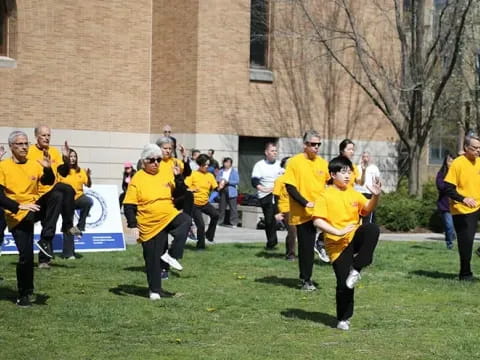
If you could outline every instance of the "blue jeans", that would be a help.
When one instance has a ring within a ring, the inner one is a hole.
[[[443,212],[441,212],[442,221],[444,226],[445,235],[445,239],[447,247],[452,247],[454,241],[456,237],[455,229],[454,228],[453,219],[451,213],[447,211]]]

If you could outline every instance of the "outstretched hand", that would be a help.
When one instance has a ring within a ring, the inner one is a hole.
[[[2,145],[0,145],[0,161],[6,153],[5,147]]]
[[[62,154],[63,156],[68,158],[70,154],[70,148],[67,141],[65,139],[64,145],[62,147]]]
[[[372,185],[368,185],[366,186],[369,191],[374,195],[380,195],[382,187],[382,185],[379,177],[374,177],[373,180]]]
[[[86,172],[87,176],[91,176],[91,169],[90,168],[86,168]]]
[[[37,160],[37,161],[42,167],[47,168],[51,167],[51,158],[49,152],[48,154],[48,150],[44,149],[46,150],[43,150],[43,159],[41,160]]]

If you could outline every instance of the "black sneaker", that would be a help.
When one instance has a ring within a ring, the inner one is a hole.
[[[161,279],[163,280],[167,280],[169,279],[169,275],[168,270],[162,269],[161,272]]]
[[[23,296],[19,298],[18,298],[16,302],[16,305],[20,307],[31,307],[32,305],[32,303],[30,301],[28,296]]]
[[[49,253],[48,248],[48,244],[41,240],[39,241],[34,241],[34,243],[41,252],[48,257],[50,258],[54,257]]]

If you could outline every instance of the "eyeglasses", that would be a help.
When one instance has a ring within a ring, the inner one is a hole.
[[[159,158],[148,158],[144,159],[147,160],[145,161],[151,164],[156,163],[154,162],[160,163],[162,159],[163,158],[157,157]]]
[[[317,147],[321,146],[321,142],[307,142],[307,145],[313,147]]]
[[[29,143],[27,142],[16,142],[18,143],[13,143],[14,145],[19,146],[29,146]]]
[[[470,145],[468,147],[474,151],[480,150],[480,146],[476,146]]]
[[[171,131],[169,131],[165,130],[164,133],[171,133]]]

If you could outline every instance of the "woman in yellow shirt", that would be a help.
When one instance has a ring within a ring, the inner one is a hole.
[[[208,170],[210,163],[210,159],[208,155],[204,154],[200,154],[196,161],[199,166],[198,170],[193,171],[191,175],[185,179],[185,183],[194,196],[193,207],[193,219],[197,228],[197,249],[205,249],[205,236],[209,242],[213,243],[217,224],[219,217],[219,212],[209,202],[210,193],[217,188],[220,190],[225,186],[223,181],[219,186],[215,178]],[[203,212],[210,217],[210,222],[207,230],[205,233],[205,225],[202,214]]]
[[[59,182],[70,185],[75,190],[74,203],[75,209],[80,211],[77,227],[81,232],[85,231],[86,221],[91,208],[93,205],[93,200],[85,194],[83,188],[84,186],[91,187],[91,171],[89,168],[83,169],[78,166],[78,154],[74,149],[70,148],[69,151],[69,164],[63,164],[59,166],[58,173]],[[68,232],[64,232],[63,237],[63,257],[69,259],[75,259],[74,246],[74,236]]]
[[[161,259],[177,270],[182,270],[183,266],[177,261],[182,257],[184,246],[191,221],[191,217],[175,208],[172,198],[172,193],[175,188],[185,187],[178,167],[169,170],[174,171],[173,176],[166,176],[159,170],[162,159],[162,151],[156,144],[147,144],[141,153],[142,169],[137,172],[128,186],[124,201],[124,211],[128,227],[134,229],[134,236],[138,237],[137,241],[142,244],[149,289],[149,296],[151,300],[158,300],[162,297],[168,297],[173,295],[161,289]],[[173,235],[174,239],[169,250],[165,252],[169,232]]]
[[[336,294],[338,329],[348,330],[350,326],[350,319],[353,314],[354,302],[354,287],[360,278],[360,271],[372,262],[373,254],[379,238],[379,229],[377,225],[371,223],[360,225],[360,216],[365,216],[375,208],[381,191],[381,184],[377,178],[369,189],[372,193],[372,197],[369,201],[360,193],[353,189],[350,185],[353,168],[351,161],[347,157],[340,156],[331,160],[329,164],[329,171],[331,178],[328,183],[332,185],[327,188],[315,202],[315,206],[313,211],[314,225],[324,232],[325,247],[330,258],[337,279]]]

